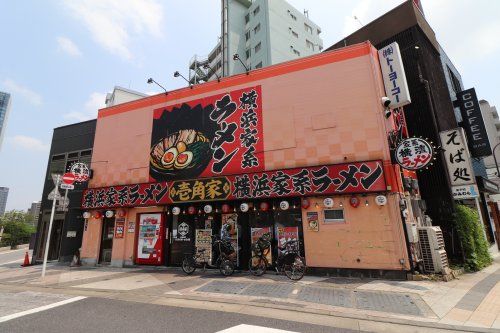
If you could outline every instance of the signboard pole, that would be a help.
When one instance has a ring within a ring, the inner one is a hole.
[[[67,209],[67,204],[66,204],[67,202],[68,188],[65,189],[65,194],[63,204],[64,210],[66,213]]]
[[[49,246],[52,228],[55,212],[56,200],[57,200],[56,196],[54,196],[53,201],[51,215],[49,223],[48,233],[46,239],[45,249],[44,254],[44,258],[42,268],[42,273],[41,277],[43,278],[45,277],[46,267],[48,256]],[[55,189],[57,190],[60,180],[60,175],[56,175],[56,184]]]

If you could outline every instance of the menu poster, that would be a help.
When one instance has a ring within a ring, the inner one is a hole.
[[[115,238],[122,238],[124,237],[125,219],[123,218],[117,218],[115,224]]]
[[[256,243],[261,236],[267,233],[271,233],[272,232],[271,227],[264,227],[260,228],[251,228],[251,242],[252,244]],[[267,251],[266,255],[266,259],[267,259],[270,266],[272,263],[272,248],[270,245],[270,247]],[[252,256],[256,254],[252,250]]]
[[[222,219],[221,238],[223,235],[222,233],[226,226],[227,225],[229,225],[229,232],[233,248],[236,252],[236,263],[238,267],[239,265],[239,259],[238,236],[238,227],[237,222],[238,214],[236,213],[231,213],[229,214],[222,214]]]
[[[195,238],[195,242],[197,254],[201,256],[197,257],[197,262],[200,263],[206,262],[211,263],[212,259],[212,248],[211,243],[212,229],[196,229]],[[199,251],[203,249],[205,251]]]
[[[133,221],[129,221],[128,224],[127,232],[130,233],[134,233],[135,231],[135,222]]]
[[[277,229],[277,235],[279,247],[278,250],[279,254],[283,253],[282,252],[279,248],[284,246],[287,242],[293,241],[297,241],[299,238],[298,232],[298,227],[282,227],[278,226]],[[288,249],[291,250],[299,251],[300,250],[289,245]],[[291,244],[294,246],[298,245],[298,243],[293,243],[295,244]]]
[[[319,231],[319,225],[318,216],[318,212],[307,212],[307,219],[309,230],[314,231]]]

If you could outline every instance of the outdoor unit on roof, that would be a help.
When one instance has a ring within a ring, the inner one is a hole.
[[[421,249],[424,268],[425,272],[432,273],[447,273],[449,266],[442,232],[439,226],[433,226],[429,227],[417,227]]]

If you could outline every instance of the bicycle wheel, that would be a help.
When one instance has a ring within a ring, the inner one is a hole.
[[[233,262],[231,260],[227,259],[224,259],[220,261],[219,269],[222,275],[227,276],[233,275],[235,267]]]
[[[283,267],[285,274],[288,278],[292,280],[297,281],[303,278],[304,275],[306,270],[306,266],[304,262],[301,257],[297,256],[296,256],[294,260],[291,264],[285,264]]]
[[[249,270],[253,275],[257,276],[261,276],[266,272],[267,266],[267,262],[263,257],[256,255],[254,255],[249,261]]]
[[[182,270],[188,275],[190,275],[195,272],[196,268],[196,262],[195,258],[188,256],[187,256],[183,259],[182,266]]]

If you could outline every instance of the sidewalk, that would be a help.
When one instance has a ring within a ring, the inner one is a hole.
[[[78,294],[160,304],[184,304],[183,300],[199,301],[203,308],[214,306],[218,309],[233,304],[314,314],[325,314],[347,318],[356,318],[426,327],[446,328],[456,330],[471,331],[481,327],[485,331],[500,329],[500,257],[497,257],[494,264],[478,273],[465,274],[450,282],[368,280],[306,276],[303,280],[294,283],[283,276],[268,274],[260,278],[251,276],[244,272],[223,279],[216,271],[198,272],[188,277],[179,269],[146,267],[130,268],[87,267],[71,268],[65,266],[51,265],[44,281],[40,280],[41,266],[10,269],[0,268],[0,287],[15,290],[27,290],[34,288],[56,289],[60,293]]]

